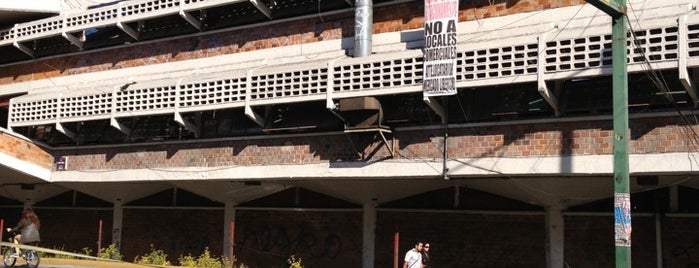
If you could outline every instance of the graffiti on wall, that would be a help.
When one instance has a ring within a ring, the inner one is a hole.
[[[279,225],[277,226],[257,226],[253,228],[243,230],[240,240],[236,239],[235,254],[236,256],[251,252],[278,257],[281,261],[285,261],[290,255],[302,255],[306,257],[303,259],[311,261],[325,258],[330,259],[334,259],[342,252],[342,242],[339,236],[333,233],[317,232],[301,225],[297,228],[290,228],[290,226]]]
[[[679,258],[683,263],[687,263],[685,267],[690,268],[699,268],[699,241],[694,241],[691,245],[685,246],[676,246],[672,248],[672,255],[673,259]]]

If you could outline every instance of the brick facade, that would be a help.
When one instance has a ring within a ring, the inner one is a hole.
[[[222,254],[223,220],[223,210],[183,209],[159,209],[137,208],[124,210],[124,217],[121,248],[125,261],[132,261],[138,256],[142,256],[151,252],[151,245],[156,249],[160,249],[167,254],[171,263],[176,264],[179,257],[190,254],[195,257],[203,253],[205,248],[209,249],[213,257],[217,257]]]
[[[131,67],[208,57],[276,47],[302,44],[353,36],[354,14],[349,12],[344,14],[295,21],[290,25],[283,27],[264,26],[190,38],[173,40],[153,44],[139,45],[83,54],[46,59],[15,65],[0,67],[0,84],[30,81],[68,75],[127,68]],[[521,1],[500,1],[491,6],[485,1],[472,1],[462,2],[459,14],[459,21],[476,20],[480,19],[568,6],[584,4],[585,0],[525,0]],[[419,2],[374,8],[374,34],[416,29],[423,27],[423,9]]]
[[[344,135],[237,141],[220,141],[208,143],[157,145],[138,145],[116,148],[72,150],[54,150],[55,156],[69,156],[71,170],[110,169],[128,169],[189,166],[208,167],[240,165],[306,164],[344,160],[356,160],[357,156],[352,145]],[[565,155],[612,155],[612,121],[601,121],[558,123],[524,124],[503,126],[450,128],[449,139],[449,158],[554,156]],[[631,129],[630,154],[684,152],[693,150],[690,126],[683,125],[677,117],[631,119]],[[441,130],[425,130],[421,131],[401,131],[395,132],[397,155],[406,158],[440,158]],[[389,156],[380,141],[374,140],[364,150],[365,156],[374,153],[372,158],[379,159]],[[692,126],[696,132],[699,128]]]
[[[47,169],[51,169],[53,165],[53,158],[50,154],[40,147],[32,142],[18,138],[5,132],[0,132],[0,152],[7,154],[17,159],[22,160]]]
[[[378,211],[377,219],[375,264],[377,268],[393,268],[393,239],[397,231],[400,235],[399,260],[416,240],[427,240],[432,244],[435,267],[546,267],[546,243],[544,217],[541,211],[520,215],[513,214]],[[56,149],[51,156],[36,145],[2,134],[0,138],[0,151],[15,153],[14,157],[48,168],[52,167],[53,157],[69,156],[70,170],[158,168],[169,167],[215,167],[243,165],[305,164],[351,160],[357,160],[356,152],[345,136],[341,135],[236,141],[219,141],[79,149]],[[56,77],[224,55],[269,48],[345,38],[353,35],[353,14],[349,13],[299,20],[285,27],[266,26],[153,43],[37,60],[0,68],[0,85]],[[360,267],[362,260],[362,212],[337,210],[333,211],[237,210],[235,229],[235,255],[242,262],[255,267],[287,267],[285,261],[292,253],[303,259],[304,267]],[[571,155],[612,155],[612,121],[602,121],[499,125],[475,128],[459,127],[450,129],[448,154],[452,158],[564,156]],[[175,265],[179,256],[191,254],[197,257],[207,246],[215,257],[223,254],[223,209],[129,208],[124,211],[121,249],[126,261],[150,252],[150,245],[167,253]],[[41,208],[43,246],[79,252],[85,247],[95,250],[98,236],[98,221],[103,220],[102,247],[111,243],[112,211],[108,209],[63,209]],[[565,216],[565,260],[572,267],[611,267],[614,261],[612,216]],[[662,153],[695,151],[690,127],[697,131],[697,126],[686,126],[676,117],[632,119],[630,149],[631,154]],[[697,218],[685,217],[662,217],[663,261],[667,267],[687,267],[697,265]],[[459,21],[468,21],[553,8],[584,4],[585,0],[524,0],[520,1],[501,1],[491,6],[484,1],[462,1]],[[417,159],[441,158],[441,130],[395,131],[397,157]],[[417,29],[423,27],[422,10],[414,3],[375,8],[374,34]],[[635,267],[655,267],[655,218],[645,216],[633,218],[633,258]],[[378,140],[360,140],[367,143],[363,153],[377,160],[389,156]],[[2,208],[0,214],[6,225],[16,222],[19,209]]]
[[[572,267],[613,267],[615,263],[614,230],[614,220],[612,215],[606,216],[565,216],[565,262]],[[645,216],[636,216],[632,218],[633,229],[632,232],[632,253],[633,267],[656,267],[655,240],[655,222],[653,217]],[[664,267],[680,267],[670,265]]]
[[[254,211],[238,210],[236,214],[235,255],[241,262],[256,267],[288,267],[286,260],[292,255],[302,258],[303,267],[358,267],[362,262],[362,224],[360,211],[270,211]]]
[[[385,212],[379,214],[377,222],[376,249],[376,267],[393,267],[393,239],[395,232],[399,233],[400,248],[399,257],[401,265],[404,255],[413,245],[417,241],[426,241],[430,243],[433,263],[435,267],[546,267],[546,258],[544,248],[545,235],[544,216],[522,216],[436,213],[422,212]]]
[[[544,215],[470,214],[463,213],[379,211],[377,216],[375,268],[393,268],[393,246],[395,232],[399,234],[399,260],[417,239],[429,241],[432,247],[434,264],[439,267],[546,267]],[[236,214],[235,237],[235,256],[240,262],[256,267],[285,267],[285,260],[292,254],[302,258],[304,267],[356,267],[362,263],[361,211],[274,211],[238,210]],[[122,251],[125,260],[131,261],[137,256],[149,253],[151,244],[168,255],[171,262],[176,265],[178,256],[190,254],[197,256],[208,246],[213,257],[222,255],[222,210],[180,209],[125,209]],[[42,246],[80,253],[86,248],[96,251],[99,219],[103,221],[103,248],[111,244],[111,210],[61,209],[42,208],[37,210],[42,220]],[[572,267],[610,267],[614,265],[613,216],[565,215],[565,262]],[[663,262],[666,267],[687,267],[699,263],[695,256],[697,252],[697,217],[681,217],[665,216],[661,218],[663,245]],[[656,267],[655,218],[651,215],[633,216],[632,258],[634,267]],[[13,226],[20,209],[1,209],[0,216],[7,226]]]

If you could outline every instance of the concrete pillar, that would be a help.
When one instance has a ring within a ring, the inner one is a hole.
[[[234,256],[234,246],[235,222],[236,210],[235,208],[237,204],[233,202],[226,202],[224,206],[224,227],[223,250],[224,256],[230,260],[232,260]]]
[[[28,208],[34,208],[32,207],[36,204],[35,203],[32,199],[29,198],[25,199],[25,200],[23,204],[23,209]]]
[[[365,203],[363,206],[363,236],[362,257],[363,261],[362,268],[374,268],[375,248],[375,239],[376,217],[376,211],[375,204],[371,203]]]
[[[116,248],[121,251],[121,243],[123,223],[123,201],[117,198],[113,204],[113,212],[112,235],[112,241]]]
[[[656,256],[656,267],[660,268],[663,267],[663,258],[662,237],[662,223],[661,219],[662,217],[660,213],[656,213],[655,216],[655,228]]]
[[[559,268],[564,267],[565,263],[564,258],[564,218],[560,207],[548,207],[546,210],[546,218],[545,222],[546,226],[547,264],[547,268]]]
[[[671,185],[669,188],[669,208],[670,212],[677,212],[679,209],[679,198],[678,185]]]

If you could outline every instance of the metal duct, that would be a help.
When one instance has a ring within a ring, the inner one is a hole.
[[[346,121],[347,127],[349,129],[360,129],[381,127],[383,119],[383,114],[380,102],[375,97],[358,97],[354,98],[341,99],[338,105],[339,107],[339,112]]]
[[[354,57],[363,57],[371,54],[373,25],[373,4],[372,0],[355,0],[355,27],[354,50]]]

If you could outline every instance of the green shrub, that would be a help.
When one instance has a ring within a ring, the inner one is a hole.
[[[76,257],[72,255],[54,254],[53,255],[54,258],[63,259],[76,259]],[[49,257],[52,256],[48,253],[40,252],[39,255],[41,257]],[[64,246],[59,247],[61,248],[56,248],[55,245],[52,249],[60,251],[65,251]]]
[[[196,267],[197,263],[195,258],[189,254],[186,256],[181,256],[178,258],[179,266],[186,267]]]
[[[120,253],[118,249],[115,244],[112,244],[108,246],[110,247],[105,248],[101,248],[99,252],[98,253],[98,257],[100,258],[118,260],[122,260],[123,256]]]
[[[296,259],[295,255],[293,255],[288,258],[290,259],[287,259],[288,264],[290,265],[289,268],[303,268],[302,264],[301,263],[301,258]]]
[[[235,264],[236,260],[234,257],[231,261],[227,258],[223,257],[217,258],[212,257],[208,247],[207,247],[201,255],[195,258],[190,253],[186,256],[181,256],[178,258],[179,266],[186,267],[212,268],[246,268],[247,266],[243,264]]]
[[[219,259],[210,257],[210,252],[208,248],[209,247],[206,247],[204,251],[197,259],[197,267],[204,268],[218,268],[222,267],[221,261]]]
[[[170,263],[167,259],[167,254],[164,253],[163,250],[155,249],[153,245],[151,243],[150,248],[151,246],[151,252],[148,254],[141,257],[142,256],[136,256],[134,262],[138,264],[164,265],[168,266],[171,264]]]

